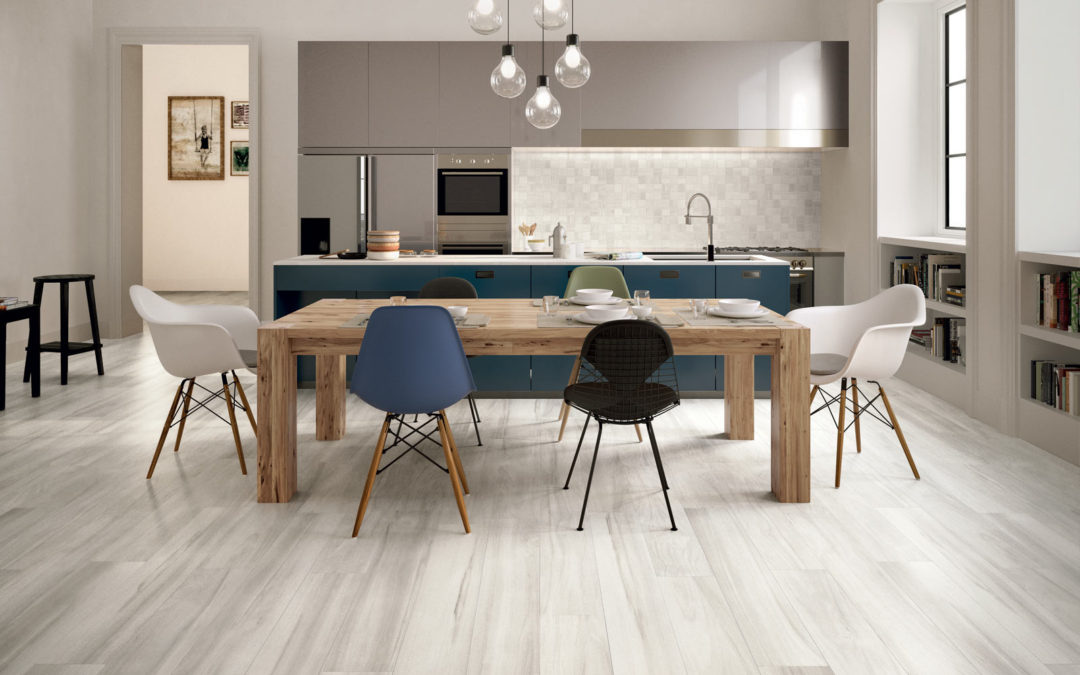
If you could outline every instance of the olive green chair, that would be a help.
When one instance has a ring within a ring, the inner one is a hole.
[[[584,288],[599,288],[612,290],[613,296],[626,299],[630,299],[630,293],[624,277],[620,269],[615,266],[597,265],[599,266],[582,266],[574,268],[570,273],[564,295],[568,299],[576,295],[578,290]],[[562,440],[570,411],[570,407],[564,400],[560,412],[560,429],[557,441]],[[575,359],[568,385],[576,382],[580,366],[580,356]],[[639,426],[634,424],[639,443],[643,441]]]
[[[614,266],[581,266],[573,269],[570,274],[564,294],[564,298],[570,298],[577,294],[578,289],[587,288],[599,288],[612,290],[614,296],[629,299],[630,293],[624,277],[620,269]]]

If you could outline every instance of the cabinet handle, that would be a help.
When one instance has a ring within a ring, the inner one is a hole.
[[[680,272],[677,270],[661,270],[659,274],[661,279],[678,279],[680,276]]]
[[[742,273],[742,279],[761,279],[761,270],[743,270]]]
[[[495,278],[495,274],[494,270],[479,270],[475,272],[475,279],[490,279]]]

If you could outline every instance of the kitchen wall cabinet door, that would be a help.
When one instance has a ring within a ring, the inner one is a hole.
[[[439,44],[435,42],[371,42],[369,52],[370,74],[369,93],[370,143],[371,147],[435,147],[436,133],[438,113],[439,62]]]
[[[538,129],[529,123],[525,116],[525,108],[536,89],[536,79],[541,71],[541,46],[536,41],[516,44],[516,58],[526,73],[527,83],[525,91],[516,98],[511,100],[510,113],[511,145],[515,147],[580,147],[582,122],[582,91],[592,86],[591,81],[582,88],[568,89],[562,86],[554,76],[554,66],[565,46],[551,42],[546,48],[544,69],[549,78],[549,87],[561,106],[562,112],[561,119],[553,128],[545,130]]]
[[[298,47],[298,138],[300,148],[361,147],[369,145],[368,122],[368,42],[299,42]]]
[[[510,101],[495,94],[489,83],[490,73],[501,58],[501,44],[489,42],[445,42],[439,44],[439,71],[437,145],[441,147],[510,147]]]

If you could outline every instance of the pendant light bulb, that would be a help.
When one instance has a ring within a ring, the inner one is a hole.
[[[537,0],[533,10],[534,21],[545,30],[554,30],[563,27],[567,22],[570,13],[568,9],[566,0]]]
[[[472,0],[467,16],[467,21],[472,30],[483,35],[492,34],[501,28],[504,20],[502,12],[497,6],[497,0]]]
[[[527,81],[526,74],[514,57],[514,47],[510,43],[502,46],[502,57],[499,63],[491,73],[490,82],[491,87],[495,93],[504,98],[514,98],[518,96],[525,90]]]
[[[562,85],[568,88],[577,88],[583,86],[589,79],[591,72],[591,66],[589,61],[582,53],[578,41],[578,34],[568,34],[566,41],[566,49],[555,65],[555,76]]]
[[[527,103],[525,113],[527,120],[535,127],[541,129],[548,129],[556,125],[561,117],[561,105],[552,93],[548,85],[548,77],[540,74],[537,78],[537,88],[533,96]]]

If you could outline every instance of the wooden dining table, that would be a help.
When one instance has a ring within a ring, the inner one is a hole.
[[[337,440],[345,437],[346,356],[358,353],[366,330],[361,326],[345,326],[357,316],[389,304],[389,300],[323,299],[258,328],[258,502],[288,502],[298,489],[297,434],[297,355],[316,356],[316,440]],[[726,325],[690,325],[666,326],[676,355],[720,355],[724,357],[724,425],[729,440],[749,440],[754,438],[754,355],[771,355],[771,490],[780,502],[810,502],[809,349],[810,329],[772,313],[766,322],[736,322]],[[458,326],[466,355],[577,355],[592,326],[568,322],[555,327],[539,327],[539,309],[530,298],[516,299],[412,300],[407,302],[428,305],[467,305],[472,313],[483,313],[491,320],[483,327]],[[689,307],[686,299],[653,299],[654,311],[669,313]]]

